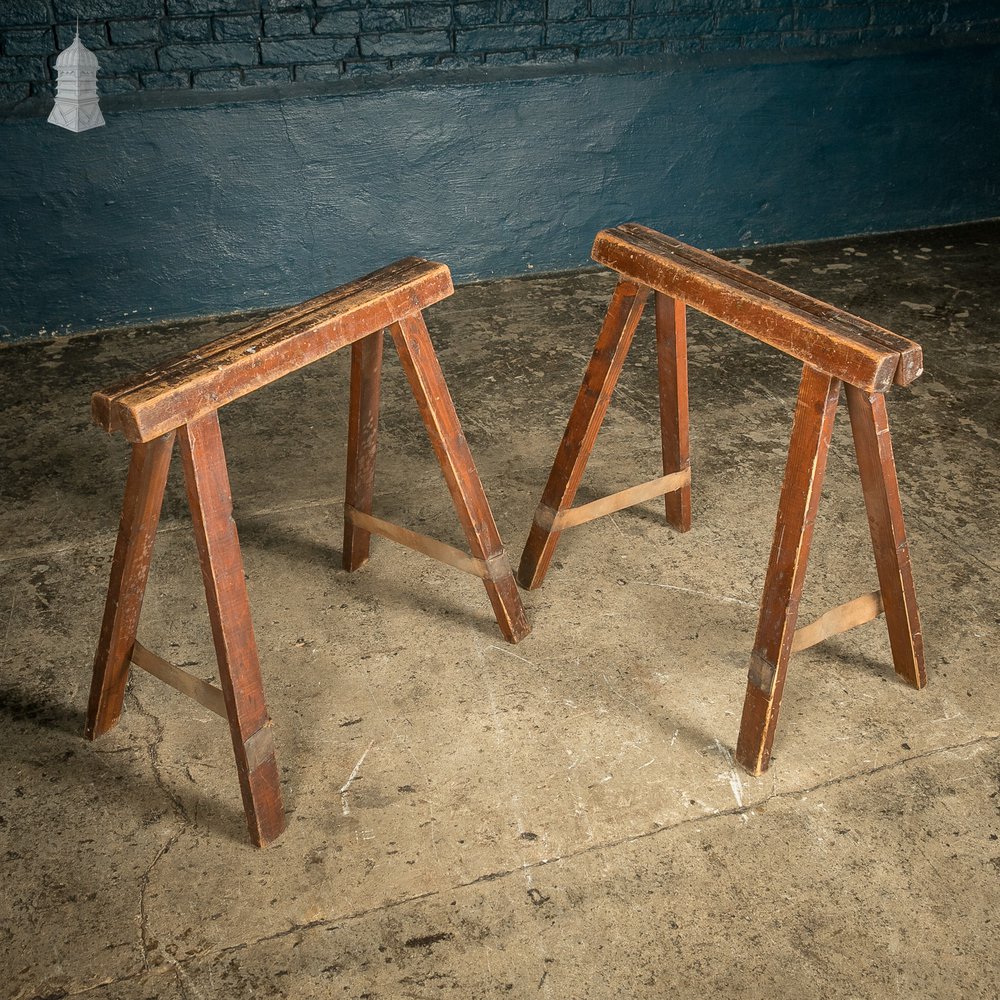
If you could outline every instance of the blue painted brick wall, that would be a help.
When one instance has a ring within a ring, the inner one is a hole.
[[[883,0],[482,0],[6,0],[0,4],[0,115],[27,100],[29,109],[53,93],[55,55],[72,41],[77,17],[83,42],[96,52],[101,63],[100,92],[106,94],[159,90],[225,90],[368,75],[526,64],[571,64],[581,60],[612,61],[626,57],[735,51],[813,51],[821,55],[840,47],[908,45],[1000,40],[999,0]]]

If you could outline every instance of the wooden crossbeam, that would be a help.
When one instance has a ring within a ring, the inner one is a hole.
[[[465,552],[439,540],[365,513],[347,505],[345,509],[345,518],[351,524],[365,531],[376,534],[398,543],[483,580],[491,579],[490,568],[487,561],[474,558]]]
[[[796,629],[792,640],[791,653],[799,652],[815,645],[834,635],[842,633],[873,620],[883,613],[883,606],[880,591],[876,590],[830,610],[809,625]]]
[[[546,506],[540,506],[535,517],[535,522],[546,531],[561,531],[590,521],[605,515],[619,511],[659,496],[677,491],[691,483],[691,472],[690,467],[584,504],[557,512]]]
[[[220,717],[227,718],[227,712],[223,693],[221,689],[191,674],[161,657],[136,641],[133,648],[131,659],[132,663],[164,682],[182,694],[194,700]]]
[[[869,391],[883,392],[894,382],[905,385],[917,378],[923,370],[922,351],[918,344],[824,302],[798,292],[753,272],[638,224],[625,224],[598,233],[592,250],[593,259],[642,284],[683,301],[697,309],[837,379]]]
[[[130,441],[148,441],[235,400],[365,336],[382,329],[452,294],[453,288],[449,270],[444,264],[409,257],[160,365],[138,376],[95,393],[92,398],[93,421],[108,431],[121,430]]]

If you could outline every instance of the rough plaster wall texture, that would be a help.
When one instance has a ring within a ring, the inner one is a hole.
[[[221,313],[299,301],[411,252],[444,260],[459,280],[570,268],[586,264],[594,234],[602,227],[634,218],[708,248],[956,222],[997,215],[1000,115],[995,90],[1000,48],[979,48],[930,54],[629,74],[598,73],[504,82],[402,87],[360,94],[117,113],[105,128],[74,136],[34,118],[7,122],[0,171],[0,336],[9,339],[163,318]]]
[[[930,0],[920,3],[897,0],[491,0],[73,0],[5,0],[0,5],[0,112],[35,113],[52,92],[54,55],[72,39],[78,17],[83,42],[100,55],[102,95],[136,95],[146,91],[225,91],[251,87],[303,84],[357,77],[379,78],[416,72],[444,73],[476,66],[562,64],[640,56],[741,51],[827,52],[850,45],[866,48],[1000,40],[1000,5],[994,0]]]

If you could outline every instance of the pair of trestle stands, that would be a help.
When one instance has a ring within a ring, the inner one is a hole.
[[[366,563],[373,532],[482,578],[502,634],[514,644],[530,632],[522,602],[421,312],[454,292],[447,266],[411,256],[93,395],[93,419],[108,432],[121,430],[133,448],[88,708],[86,736],[94,740],[113,727],[119,719],[131,664],[144,669],[228,720],[251,841],[259,847],[277,838],[285,824],[272,729],[265,701],[218,417],[219,408],[349,344],[352,351],[343,565],[350,572]],[[754,776],[767,769],[790,655],[885,613],[895,671],[917,689],[925,684],[922,640],[883,394],[894,384],[907,385],[923,372],[919,344],[641,225],[627,224],[597,234],[592,257],[618,274],[618,281],[521,557],[518,579],[527,590],[541,585],[563,530],[664,494],[667,522],[682,533],[691,527],[685,307],[690,306],[782,351],[803,365],[774,537],[767,570],[736,752],[737,761]],[[139,616],[175,436],[179,442],[219,669],[219,688],[162,659],[136,639]],[[467,537],[469,553],[372,515],[383,334],[389,329]],[[795,626],[835,413],[844,384],[880,588],[833,609],[805,628]],[[654,298],[664,476],[576,508],[574,498],[644,307]]]

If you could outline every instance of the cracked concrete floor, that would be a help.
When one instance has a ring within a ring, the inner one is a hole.
[[[693,313],[690,324],[694,530],[672,534],[652,502],[565,533],[545,587],[524,597],[535,631],[516,648],[502,642],[478,581],[376,538],[370,565],[348,577],[340,569],[348,352],[342,352],[225,409],[221,415],[288,815],[287,833],[263,852],[248,847],[227,731],[215,716],[136,670],[119,728],[93,745],[80,738],[127,457],[125,443],[88,425],[88,393],[116,377],[233,328],[237,320],[169,325],[10,348],[0,354],[2,501],[0,505],[0,858],[0,995],[19,998],[410,997],[998,997],[997,891],[1000,878],[997,643],[998,637],[997,251],[1000,223],[741,252],[750,266],[923,342],[927,374],[888,398],[928,653],[929,687],[917,694],[895,678],[881,621],[839,636],[793,658],[770,772],[755,780],[732,768],[735,739],[798,374],[788,358]],[[608,298],[609,275],[592,273],[468,286],[426,314],[502,535],[516,561]],[[146,644],[209,679],[216,670],[180,478],[172,474],[140,631]],[[375,512],[460,544],[457,522],[394,356],[387,357]],[[846,417],[840,413],[801,614],[803,621],[876,585]],[[583,502],[658,473],[654,354],[648,318],[639,333],[580,494]]]

